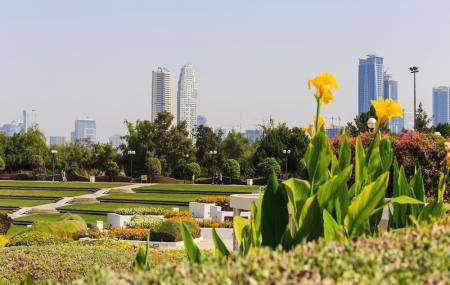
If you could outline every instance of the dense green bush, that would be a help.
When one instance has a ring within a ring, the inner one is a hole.
[[[116,210],[116,213],[122,215],[163,215],[166,210],[167,209],[155,207],[138,207],[136,208],[120,208]]]
[[[148,216],[142,215],[135,215],[128,224],[127,227],[132,228],[139,228],[148,229],[152,232],[154,232],[158,230],[159,226],[163,223],[163,219],[159,217],[155,216],[147,215]]]
[[[143,241],[147,240],[148,232],[150,232],[146,229],[136,228],[113,228],[109,230],[98,231],[100,230],[92,230],[88,233],[90,238],[101,239],[105,238],[109,238],[121,240],[134,240]]]
[[[281,169],[280,165],[275,158],[271,157],[268,157],[258,164],[258,171],[259,175],[260,175],[267,178],[273,172],[275,172],[276,175],[279,175],[281,173]]]
[[[55,245],[51,246],[10,247],[0,248],[0,284],[23,284],[24,280],[27,276],[33,276],[39,283],[49,279],[60,282],[62,284],[66,284],[76,279],[81,278],[94,271],[96,267],[111,268],[119,272],[131,270],[130,266],[135,254],[133,251],[115,248],[111,248],[95,246]]]
[[[174,220],[170,220],[162,223],[159,228],[157,232],[151,234],[151,240],[154,241],[177,242],[182,240],[181,232],[180,227],[180,221]],[[185,225],[187,226],[188,230],[194,238],[198,238],[200,235],[200,227],[196,224],[190,221],[184,221]]]
[[[0,158],[0,173],[4,171],[5,167],[5,164],[3,159],[2,158],[1,156]]]
[[[26,231],[18,234],[12,237],[6,245],[7,247],[16,246],[33,246],[50,245],[54,245],[62,243],[63,241],[61,238],[54,234],[46,232],[34,231]]]
[[[201,174],[201,168],[199,164],[195,162],[190,162],[192,163],[188,163],[185,168],[185,174],[188,179],[192,179],[192,176],[199,177]]]
[[[240,165],[238,161],[234,159],[226,159],[222,165],[222,167],[221,168],[225,176],[226,176],[229,178],[229,182],[231,183],[231,179],[235,179],[240,177]]]
[[[12,223],[12,219],[6,214],[0,213],[0,235],[3,235],[7,233]]]
[[[267,248],[259,248],[245,257],[235,256],[227,260],[207,258],[202,264],[191,264],[184,262],[173,265],[159,264],[147,272],[138,272],[131,274],[120,275],[107,270],[103,270],[92,275],[76,284],[232,284],[447,284],[450,271],[448,263],[450,259],[450,252],[448,248],[450,241],[450,224],[448,219],[444,223],[432,225],[422,229],[409,229],[388,233],[381,238],[371,239],[363,237],[341,242],[328,242],[321,240],[300,245],[290,252],[274,251]]]

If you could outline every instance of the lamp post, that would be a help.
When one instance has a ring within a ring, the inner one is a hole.
[[[215,159],[214,161],[214,156],[217,155],[217,150],[210,150],[209,153],[211,155],[212,159],[212,184],[214,184],[214,165]]]
[[[288,150],[284,149],[283,150],[283,155],[284,153],[286,157],[285,158],[285,164],[286,180],[288,177],[288,156],[290,155],[291,151],[292,150],[286,149]]]
[[[130,181],[133,182],[133,157],[136,153],[136,151],[132,150],[127,151],[128,155],[130,155],[131,159],[130,160]]]
[[[411,66],[413,67],[409,67],[410,73],[414,74],[413,75],[414,81],[414,129],[415,131],[417,126],[416,123],[416,73],[419,72],[419,68],[416,66]]]
[[[183,155],[184,161],[184,167],[183,172],[184,180],[184,184],[186,184],[186,173],[187,161],[189,157],[189,154],[185,154]]]
[[[374,118],[369,118],[367,122],[367,127],[369,128],[369,132],[372,133],[374,132],[376,126],[377,120]]]
[[[55,181],[54,177],[55,173],[55,158],[58,152],[57,150],[51,150],[52,160],[52,179],[53,183]]]

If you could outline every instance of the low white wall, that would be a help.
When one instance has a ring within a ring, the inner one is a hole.
[[[221,206],[211,206],[210,209],[210,215],[212,220],[219,222],[223,222],[225,219],[225,217],[233,217],[233,212],[231,211],[223,211],[221,210]]]
[[[127,224],[131,221],[132,215],[121,215],[114,213],[108,213],[107,216],[107,228],[121,228],[126,227]]]
[[[197,218],[204,219],[211,219],[210,209],[212,206],[216,206],[213,204],[202,203],[194,202],[189,202],[189,210],[192,215]]]
[[[234,235],[234,233],[233,228],[217,228],[215,229],[220,238],[224,240],[229,239],[233,239]],[[211,240],[212,238],[212,228],[201,228],[201,237],[206,240]]]

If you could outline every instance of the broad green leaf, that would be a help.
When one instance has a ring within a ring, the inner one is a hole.
[[[367,223],[372,213],[377,207],[384,198],[389,179],[389,172],[386,172],[381,175],[372,183],[366,186],[362,189],[361,193],[356,196],[353,202],[349,207],[347,214],[344,221],[345,228],[347,233],[351,236],[358,235],[362,233],[364,224]]]
[[[299,220],[302,208],[305,200],[309,197],[310,193],[310,185],[308,181],[300,179],[292,178],[287,180],[282,183],[282,189],[286,194],[288,201],[287,205],[290,213],[294,221],[297,229],[299,226]]]
[[[312,139],[308,146],[307,150],[305,154],[305,161],[310,183],[313,191],[317,188],[316,187],[326,181],[328,177],[329,166],[332,158],[332,152],[328,144],[328,139],[322,127],[318,132]]]
[[[338,240],[339,238],[339,226],[338,224],[327,210],[323,210],[324,231],[324,236],[326,240]]]
[[[303,241],[308,241],[315,240],[323,236],[323,219],[318,202],[317,201],[316,196],[311,196],[306,200],[301,212],[300,221],[300,225],[298,230],[294,237],[294,244],[297,244]]]
[[[192,237],[192,236],[185,225],[185,223],[181,221],[181,233],[183,240],[186,253],[188,260],[191,263],[200,263],[201,261],[201,253],[198,247],[195,243]]]
[[[435,219],[439,218],[443,215],[444,211],[444,206],[443,202],[439,202],[438,199],[434,199],[434,200],[424,207],[422,211],[419,216],[419,221],[425,221],[429,222],[433,219]]]
[[[139,248],[133,263],[133,268],[136,270],[145,270],[147,266],[147,256],[145,250],[142,248],[144,247],[139,247]]]
[[[446,213],[449,211],[450,211],[450,204],[448,203],[444,203],[443,208],[443,212]]]
[[[243,238],[244,231],[244,227],[248,226],[249,228],[250,224],[250,221],[239,216],[235,216],[233,219],[234,233],[235,231],[235,237],[239,246],[241,245]]]
[[[345,217],[347,213],[350,202],[350,197],[349,191],[346,185],[345,186],[345,187],[339,190],[338,196],[337,197],[334,202],[334,206],[336,218],[336,220],[339,225],[343,225]]]
[[[283,193],[283,192],[279,186],[274,172],[269,179],[262,201],[261,212],[261,224],[262,246],[268,246],[274,249],[280,244],[283,233],[284,234],[288,221],[288,213],[287,202]]]
[[[390,170],[393,160],[393,152],[390,139],[385,137],[380,142],[379,149],[383,172],[388,171]]]
[[[441,173],[440,176],[438,187],[438,202],[443,203],[444,201],[444,193],[446,189],[447,185],[448,177],[448,169],[446,173]]]
[[[337,175],[334,176],[326,182],[319,187],[317,193],[317,200],[321,208],[325,208],[328,203],[333,200],[336,199],[341,189],[346,187],[348,179],[350,178],[352,171],[353,167],[354,166],[350,165]]]
[[[380,133],[378,133],[377,135],[376,133],[374,140],[373,140],[367,153],[366,159],[366,163],[368,175],[368,176],[372,182],[375,179],[380,176],[383,171],[382,161],[380,155]]]
[[[339,164],[339,162],[337,158],[334,154],[332,154],[331,167],[331,176],[337,175],[340,171]]]
[[[425,191],[421,167],[419,167],[418,171],[416,168],[415,173],[410,183],[410,185],[413,190],[415,198],[421,201],[425,202]]]
[[[286,251],[287,251],[291,249],[293,245],[293,239],[291,234],[289,230],[290,229],[286,229],[284,234],[283,234],[281,242],[282,248]]]
[[[351,161],[351,148],[349,144],[348,145],[347,136],[345,129],[342,136],[342,141],[340,146],[339,149],[339,167],[341,171],[345,169],[346,167],[350,165]]]
[[[425,203],[421,201],[408,196],[403,195],[401,196],[391,198],[390,202],[400,204],[423,204]]]
[[[252,243],[256,246],[260,246],[260,236],[261,230],[260,232],[261,216],[261,207],[257,207],[254,201],[251,201],[251,215],[250,219],[251,223],[252,239]],[[259,201],[261,201],[261,194],[260,192]]]
[[[218,257],[227,258],[230,254],[226,246],[220,238],[215,229],[213,227],[212,232],[212,239],[215,246],[215,250],[216,254]]]
[[[352,195],[352,196],[357,195],[361,191],[362,187],[367,179],[367,170],[365,161],[366,159],[365,153],[360,137],[357,137],[356,141],[355,152],[355,182],[354,187],[355,188],[351,189]]]

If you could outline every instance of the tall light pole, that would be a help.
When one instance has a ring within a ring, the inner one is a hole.
[[[183,155],[184,161],[183,175],[184,179],[184,184],[186,184],[186,173],[187,161],[189,157],[189,154],[185,154]]]
[[[214,184],[214,165],[215,159],[214,161],[214,156],[217,155],[217,150],[210,150],[209,153],[211,155],[212,159],[212,184]]]
[[[130,162],[130,181],[133,182],[133,157],[136,153],[136,151],[132,150],[130,150],[127,152],[130,157],[131,157]]]
[[[286,149],[288,150],[284,149],[283,150],[283,155],[284,153],[286,157],[285,158],[285,166],[286,180],[288,177],[288,156],[290,155],[291,151],[292,150]]]
[[[419,68],[416,66],[411,66],[413,67],[409,67],[410,73],[414,74],[413,75],[414,81],[414,129],[415,131],[417,126],[416,123],[416,73],[419,72]]]
[[[55,179],[54,180],[55,173],[55,158],[58,152],[57,150],[51,150],[52,160],[52,180],[54,183]]]

